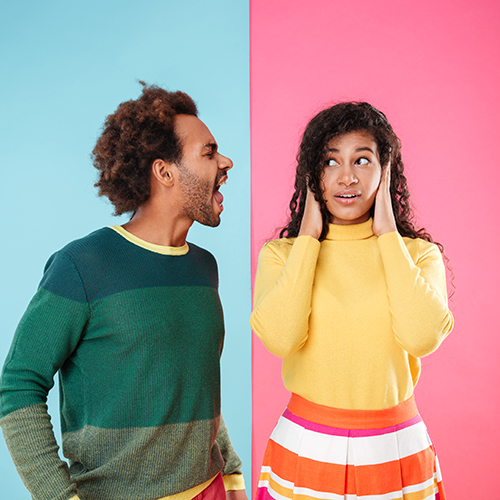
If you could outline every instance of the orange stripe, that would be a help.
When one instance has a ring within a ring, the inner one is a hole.
[[[376,429],[383,428],[402,423],[416,416],[418,412],[413,395],[407,400],[394,407],[378,410],[354,410],[335,408],[317,404],[307,400],[296,394],[292,394],[288,407],[289,411],[299,417],[324,425],[347,429]]]
[[[435,470],[435,455],[433,449],[429,446],[428,448],[410,456],[406,457],[400,459],[401,465],[401,474],[404,487],[421,483],[433,477]]]
[[[348,465],[347,470],[346,493],[350,494],[365,495],[380,495],[402,490],[400,473],[401,473],[399,461],[392,461],[381,464],[365,466],[360,466]]]
[[[270,440],[264,456],[263,466],[271,466],[274,473],[284,480],[292,482],[298,487],[337,494],[380,495],[402,490],[402,488],[422,483],[432,478],[435,470],[434,454],[431,447],[403,459],[374,465],[367,465],[361,466],[333,464],[301,457],[278,444]],[[268,479],[268,473],[261,473],[261,480]]]
[[[400,490],[404,487],[420,484],[433,478],[435,469],[434,464],[434,453],[431,447],[407,457],[397,460],[379,464],[358,466],[348,465],[348,489],[348,493],[362,495],[384,494]]]
[[[264,456],[263,465],[272,467],[273,472],[283,479],[294,483],[299,487],[311,488],[311,489],[339,494],[344,494],[345,486],[345,465],[333,464],[311,460],[299,456],[271,440],[270,439]]]
[[[446,500],[446,496],[444,488],[443,483],[444,482],[440,481],[435,483],[438,488],[440,496],[440,500]]]

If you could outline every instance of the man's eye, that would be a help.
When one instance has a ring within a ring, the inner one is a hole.
[[[364,158],[360,158],[355,162],[359,165],[366,165],[370,163],[368,159],[363,157]]]

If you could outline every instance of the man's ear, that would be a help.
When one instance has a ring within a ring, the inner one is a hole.
[[[174,184],[174,170],[176,170],[175,164],[166,162],[161,159],[156,159],[152,165],[151,171],[152,175],[158,182],[166,187],[172,187]]]

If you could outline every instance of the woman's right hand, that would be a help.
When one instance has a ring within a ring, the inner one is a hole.
[[[315,239],[319,239],[323,228],[323,221],[319,203],[316,200],[313,193],[308,186],[304,212],[298,236],[307,235],[314,237]]]

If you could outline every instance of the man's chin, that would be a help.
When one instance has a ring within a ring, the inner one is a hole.
[[[219,215],[215,216],[214,214],[214,217],[208,218],[203,218],[196,221],[205,226],[212,227],[216,227],[220,225],[221,221],[221,219]]]

